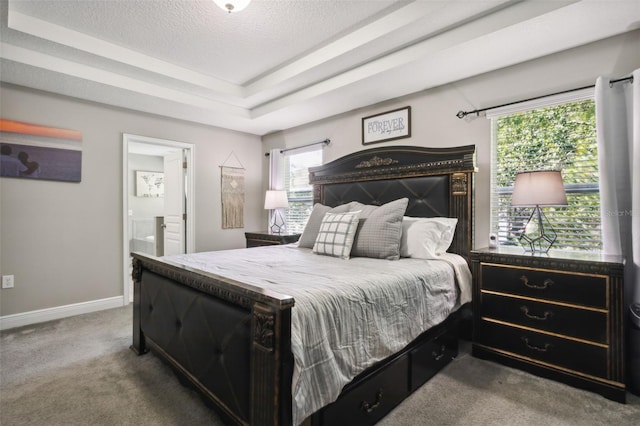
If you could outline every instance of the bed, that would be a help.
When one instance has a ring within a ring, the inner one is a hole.
[[[323,278],[303,262],[314,256],[326,263],[317,267],[318,271],[348,265],[347,269],[363,271],[358,275],[382,275],[394,265],[404,265],[399,269],[411,274],[419,260],[406,258],[398,261],[353,257],[349,260],[317,255],[311,248],[282,246],[234,250],[214,253],[187,255],[183,257],[159,258],[132,252],[134,288],[133,349],[138,355],[151,351],[171,365],[185,382],[195,387],[230,424],[274,425],[373,424],[448,363],[457,353],[458,324],[469,304],[457,294],[455,303],[442,310],[438,318],[428,318],[429,329],[406,331],[413,321],[395,321],[396,330],[409,342],[397,348],[399,341],[371,355],[371,360],[355,369],[343,362],[334,364],[352,370],[353,376],[339,378],[345,383],[329,401],[306,403],[296,390],[305,379],[305,364],[300,359],[299,347],[324,346],[324,342],[300,343],[300,336],[307,337],[297,318],[310,306],[302,289],[296,290],[294,276],[307,273],[307,282],[320,283]],[[314,201],[328,208],[356,203],[357,213],[365,206],[388,206],[406,198],[405,215],[411,217],[446,217],[458,219],[450,248],[451,261],[436,260],[444,273],[456,274],[450,264],[456,256],[468,262],[472,244],[473,176],[475,170],[475,146],[469,146],[439,149],[403,146],[376,148],[359,151],[310,170],[310,179],[314,189]],[[247,266],[263,257],[270,259],[271,273],[255,272]],[[231,256],[243,258],[246,267],[230,270]],[[431,298],[411,295],[404,298],[419,301]],[[381,345],[377,342],[363,351],[368,354]],[[387,303],[396,296],[381,298]],[[383,265],[378,273],[373,265]]]

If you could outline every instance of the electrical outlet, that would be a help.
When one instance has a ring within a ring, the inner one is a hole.
[[[2,276],[2,288],[4,289],[9,288],[13,288],[14,286],[14,275],[6,275]]]

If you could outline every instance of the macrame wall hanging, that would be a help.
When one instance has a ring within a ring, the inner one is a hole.
[[[222,229],[244,228],[244,206],[245,184],[245,169],[233,151],[232,151],[224,162],[220,167],[221,171],[221,190],[222,212]],[[228,166],[227,163],[232,155],[240,166]]]

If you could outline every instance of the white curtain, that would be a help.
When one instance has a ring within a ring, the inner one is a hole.
[[[281,152],[283,148],[278,148],[274,149],[271,149],[269,153],[269,190],[284,190],[284,173],[285,155]],[[271,224],[276,210],[269,210],[269,224]],[[282,217],[286,217],[284,209],[279,209]]]
[[[270,150],[269,155],[269,190],[280,190],[284,189],[284,154],[280,148]]]
[[[603,241],[603,251],[607,254],[624,255],[626,260],[625,273],[625,299],[628,304],[640,301],[640,69],[633,72],[633,81],[610,83],[611,77],[598,77],[595,88],[596,120],[599,164]]]

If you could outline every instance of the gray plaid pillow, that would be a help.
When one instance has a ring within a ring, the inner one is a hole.
[[[326,213],[322,220],[318,234],[313,248],[313,252],[318,254],[349,259],[350,254],[358,224],[358,213]]]
[[[361,208],[360,219],[351,254],[353,256],[365,257],[395,260],[400,258],[400,245],[402,233],[402,222],[408,203],[408,198],[402,198],[380,206],[363,205],[352,208]]]

